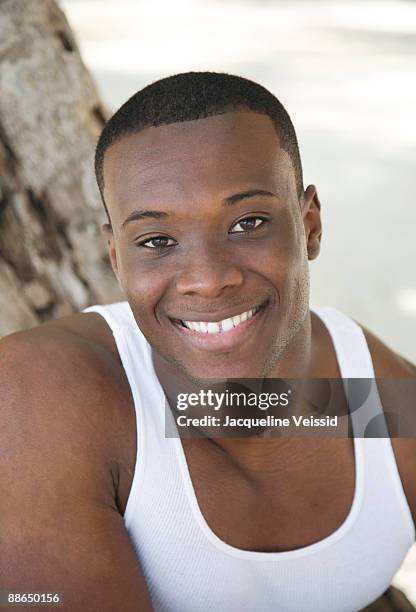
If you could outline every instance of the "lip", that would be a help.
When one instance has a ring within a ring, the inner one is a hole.
[[[269,304],[268,300],[267,302],[263,303],[257,313],[247,320],[241,323],[236,327],[226,332],[221,332],[217,334],[209,334],[191,330],[185,327],[177,320],[169,319],[175,330],[188,342],[194,347],[201,350],[210,351],[220,351],[229,350],[248,340],[256,330],[263,320]],[[196,319],[203,320],[209,322],[209,319]],[[217,317],[216,321],[221,320]]]
[[[255,308],[259,307],[260,304],[256,304],[253,306],[243,306],[239,309],[235,307],[232,312],[229,311],[225,312],[218,312],[214,314],[210,313],[192,315],[189,319],[187,316],[175,317],[168,317],[173,321],[184,320],[192,322],[218,322],[241,314]],[[260,307],[266,306],[267,300],[260,305]]]

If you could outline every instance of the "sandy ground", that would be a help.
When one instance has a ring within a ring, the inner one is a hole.
[[[324,238],[321,257],[312,266],[312,301],[317,305],[329,304],[343,310],[368,327],[404,356],[416,362],[416,208],[414,200],[416,189],[416,123],[413,118],[416,105],[415,59],[416,41],[416,2],[277,1],[157,0],[150,2],[128,0],[62,0],[62,5],[78,37],[85,61],[95,78],[105,102],[114,109],[139,88],[163,76],[191,69],[228,71],[257,80],[271,89],[287,107],[297,128],[303,161],[306,184],[313,181],[318,187],[323,208]],[[396,581],[416,604],[416,552],[413,548]]]

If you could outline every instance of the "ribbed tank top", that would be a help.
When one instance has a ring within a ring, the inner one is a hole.
[[[84,312],[96,312],[103,316],[112,331],[131,390],[136,414],[137,436],[137,455],[133,480],[124,516],[124,521],[145,578],[154,609],[160,612],[356,612],[372,602],[387,589],[415,538],[415,528],[399,475],[389,437],[361,437],[369,420],[383,414],[376,386],[362,410],[350,413],[354,436],[355,472],[355,491],[351,508],[344,522],[329,536],[309,546],[285,552],[256,552],[239,549],[225,543],[210,529],[199,508],[180,438],[165,438],[165,396],[153,366],[150,346],[138,327],[127,302],[87,308]],[[330,333],[342,378],[375,378],[372,360],[362,329],[347,316],[331,308],[313,308]]]

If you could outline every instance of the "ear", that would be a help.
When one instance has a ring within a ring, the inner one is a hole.
[[[108,249],[109,256],[112,268],[114,273],[117,279],[120,284],[117,259],[117,255],[116,251],[113,231],[112,226],[108,223],[102,224],[102,232],[106,240]]]
[[[304,226],[307,245],[308,259],[313,261],[319,254],[322,234],[321,213],[320,215],[321,207],[316,188],[314,185],[309,185],[305,191],[302,204],[302,215]]]

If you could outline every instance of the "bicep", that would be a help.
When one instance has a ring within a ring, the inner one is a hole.
[[[115,511],[95,508],[88,503],[69,506],[66,512],[51,506],[35,503],[30,495],[18,496],[12,495],[10,501],[15,503],[3,512],[1,530],[1,591],[62,593],[65,610],[82,610],[94,612],[119,609],[135,611],[151,609],[144,580],[126,532]],[[40,487],[39,495],[43,494]]]
[[[64,604],[62,609],[97,612],[114,610],[139,611],[152,610],[142,572],[115,502],[111,465],[106,464],[100,436],[96,431],[95,422],[84,418],[89,409],[88,401],[81,412],[53,391],[53,385],[45,373],[43,384],[37,384],[35,378],[42,374],[42,367],[37,363],[33,377],[22,353],[10,359],[0,359],[0,416],[2,424],[0,431],[0,591],[62,593]],[[80,417],[85,427],[78,426]],[[16,374],[17,365],[23,374]]]

